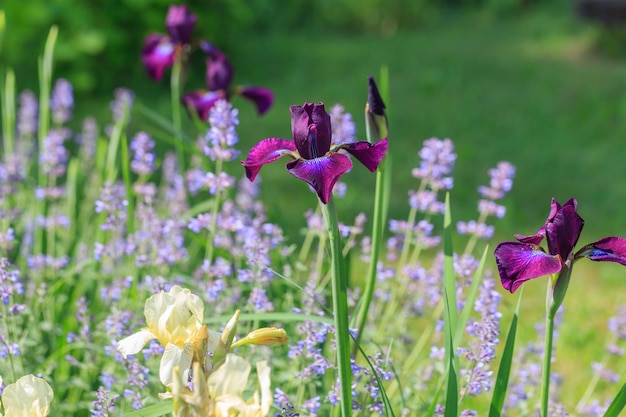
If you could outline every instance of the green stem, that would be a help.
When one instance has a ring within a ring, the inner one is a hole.
[[[134,212],[135,200],[133,194],[134,194],[130,170],[130,164],[129,147],[127,135],[125,131],[121,131],[121,134],[122,174],[126,192],[126,199],[128,203],[127,207],[127,231],[128,237],[134,233]]]
[[[546,298],[546,314],[545,333],[543,359],[542,381],[541,390],[541,417],[548,417],[549,390],[552,354],[553,340],[554,322],[555,314],[552,313],[552,279],[549,279],[548,282]]]
[[[3,94],[2,118],[3,120],[3,136],[4,152],[5,156],[12,155],[14,151],[15,113],[15,74],[10,68],[6,74],[5,87]]]
[[[221,195],[222,190],[218,187],[216,191],[211,212],[211,223],[207,234],[207,238],[205,252],[205,259],[207,259],[211,265],[213,264],[212,260],[213,256],[214,244],[214,240],[217,230],[217,219],[219,211]],[[218,159],[216,163],[215,171],[215,175],[218,179],[221,174],[223,161]]]
[[[185,164],[182,132],[181,109],[180,92],[181,88],[183,51],[179,51],[179,53],[174,61],[171,76],[171,95],[172,119],[174,130],[176,152],[179,165],[180,172],[185,173]]]
[[[331,254],[331,261],[332,293],[337,355],[337,362],[340,386],[340,405],[342,417],[350,417],[352,408],[351,375],[350,357],[348,309],[347,302],[347,277],[345,277],[340,245],[340,236],[338,226],[338,220],[333,197],[331,194],[327,205],[320,204],[326,223],[329,239]]]
[[[384,172],[379,169],[376,173],[376,178],[375,201],[373,217],[372,236],[371,251],[366,283],[361,306],[359,310],[356,322],[358,331],[356,338],[356,342],[353,348],[353,353],[356,354],[365,326],[376,283],[377,271],[377,267],[379,256],[383,231],[383,210],[385,190]]]

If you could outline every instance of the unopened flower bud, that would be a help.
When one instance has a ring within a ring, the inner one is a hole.
[[[385,109],[386,107],[381,97],[376,84],[372,76],[368,76],[368,98],[365,109],[366,117],[366,126],[368,133],[368,137],[371,142],[376,142],[388,136],[388,123]]]
[[[264,345],[287,344],[288,338],[285,330],[281,328],[269,327],[253,330],[248,335],[234,343],[231,347],[231,350],[248,344],[259,345]]]

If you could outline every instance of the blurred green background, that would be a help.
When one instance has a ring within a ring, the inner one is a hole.
[[[360,138],[364,137],[363,116],[367,74],[378,75],[381,65],[387,65],[390,73],[389,110],[394,173],[390,218],[405,218],[408,211],[407,191],[418,186],[409,171],[419,163],[417,152],[428,137],[452,138],[458,154],[452,198],[454,220],[469,220],[477,217],[477,187],[488,182],[487,170],[503,159],[518,166],[513,192],[504,200],[509,210],[505,219],[496,222],[498,238],[510,238],[515,233],[532,233],[544,222],[552,195],[561,201],[576,196],[580,212],[587,222],[582,243],[610,234],[626,235],[625,143],[626,139],[626,61],[620,58],[620,44],[613,41],[613,55],[601,53],[605,30],[576,16],[573,1],[471,0],[360,0],[276,1],[207,0],[186,2],[199,19],[193,37],[209,39],[228,54],[235,69],[235,83],[270,87],[277,97],[273,109],[261,119],[247,102],[235,97],[235,104],[240,110],[240,136],[242,152],[264,137],[290,137],[289,105],[322,100],[328,107],[339,102],[354,116]],[[13,67],[17,75],[18,91],[27,88],[37,91],[37,62],[50,26],[55,23],[60,29],[56,53],[55,77],[68,78],[76,89],[75,127],[85,115],[95,115],[102,125],[110,120],[108,105],[116,87],[123,86],[136,91],[138,102],[170,118],[168,72],[162,83],[151,82],[138,59],[144,37],[150,32],[165,32],[164,20],[170,1],[161,0],[78,1],[66,0],[5,0],[0,7],[6,12],[7,27],[0,57],[0,68]],[[262,197],[273,216],[293,237],[304,224],[302,213],[316,205],[315,198],[301,182],[287,174],[281,161],[263,169]],[[340,216],[347,223],[360,211],[371,213],[374,176],[358,165],[344,178],[348,185],[348,196],[339,204]],[[203,87],[205,67],[200,54],[194,54],[189,70],[185,91]],[[150,123],[140,115],[133,115],[133,129],[149,129]],[[234,162],[229,171],[240,175],[244,172]]]

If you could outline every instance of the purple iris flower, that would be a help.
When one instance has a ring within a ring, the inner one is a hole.
[[[172,65],[176,56],[182,52],[185,46],[190,44],[193,30],[197,20],[197,16],[190,11],[186,5],[171,5],[166,16],[166,27],[169,35],[153,33],[147,36],[144,42],[141,54],[142,61],[151,78],[157,81],[160,81],[166,69]]]
[[[232,94],[238,94],[251,101],[256,105],[258,113],[263,114],[271,107],[274,98],[272,93],[269,89],[261,87],[243,86],[237,86],[231,92],[230,87],[233,77],[234,71],[227,57],[224,53],[208,42],[202,41],[200,44],[201,49],[205,52],[207,69],[206,78],[206,83],[207,89],[199,90],[184,94],[182,98],[182,103],[187,107],[195,110],[201,120],[207,120],[210,110],[219,99],[224,99],[228,100]]]
[[[287,164],[287,171],[297,178],[307,182],[317,193],[323,204],[327,203],[333,188],[339,177],[353,166],[348,156],[338,153],[342,149],[351,154],[371,171],[375,172],[388,147],[388,142],[386,137],[374,144],[364,141],[333,144],[330,117],[324,108],[324,104],[306,103],[302,106],[295,105],[290,107],[293,140],[288,140],[277,138],[270,138],[262,140],[251,149],[247,158],[242,164],[245,168],[247,177],[253,182],[263,165],[273,162],[284,156],[288,156],[294,159]]]
[[[626,239],[619,237],[606,237],[586,245],[574,253],[574,248],[583,229],[584,221],[577,213],[577,201],[573,198],[569,200],[562,206],[553,198],[551,202],[551,210],[544,227],[540,228],[536,234],[529,236],[515,234],[517,242],[513,241],[503,242],[498,245],[494,252],[502,284],[504,288],[513,293],[526,281],[543,276],[558,273],[566,266],[570,269],[574,262],[584,257],[588,258],[594,261],[604,261],[615,262],[626,266]],[[547,252],[539,245],[545,237],[547,242]]]

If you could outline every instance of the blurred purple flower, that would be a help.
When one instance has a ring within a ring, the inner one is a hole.
[[[199,46],[206,55],[207,72],[206,75],[206,83],[207,89],[203,89],[194,91],[184,94],[181,100],[186,107],[195,111],[200,119],[206,121],[209,116],[209,112],[216,102],[221,99],[228,99],[234,94],[238,94],[251,101],[256,105],[258,113],[262,115],[270,108],[273,103],[273,94],[269,89],[261,87],[243,86],[238,86],[231,90],[230,88],[234,72],[233,68],[225,54],[207,41],[202,41]]]
[[[332,134],[330,117],[324,108],[324,104],[306,103],[302,106],[295,105],[290,107],[292,126],[293,141],[276,138],[270,138],[262,140],[251,149],[246,161],[241,161],[246,171],[246,175],[251,181],[255,179],[262,166],[275,161],[283,156],[289,156],[294,160],[287,164],[287,169],[293,176],[306,182],[315,189],[322,203],[327,203],[333,188],[339,177],[353,167],[350,158],[337,152],[342,149],[348,152],[368,168],[371,172],[375,172],[387,150],[388,142],[386,138],[374,144],[364,141],[346,143],[332,144]]]
[[[626,266],[626,239],[619,237],[606,237],[591,243],[585,246],[574,254],[573,250],[583,229],[584,221],[577,213],[577,201],[573,198],[569,200],[562,206],[553,198],[551,204],[551,210],[544,227],[540,228],[536,234],[530,236],[516,235],[517,242],[512,241],[499,243],[494,252],[501,280],[504,288],[513,293],[526,281],[543,276],[560,272],[566,264],[570,267],[576,260],[586,257],[594,261],[606,261],[615,262]],[[545,237],[548,245],[548,253],[539,244]]]
[[[185,46],[190,43],[193,29],[197,21],[197,16],[190,11],[186,5],[171,5],[166,16],[166,24],[168,35],[154,33],[147,36],[144,42],[141,54],[142,62],[148,73],[155,81],[160,81],[166,69],[172,65],[176,56],[182,52]]]

